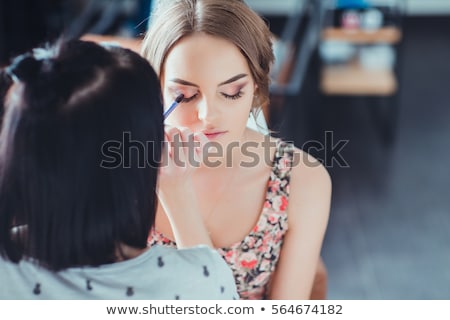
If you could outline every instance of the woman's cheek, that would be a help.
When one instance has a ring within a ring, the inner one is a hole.
[[[192,108],[192,106],[184,105],[185,104],[180,104],[177,108],[166,121],[166,123],[171,125],[173,126],[182,127],[186,127],[192,130],[191,126],[195,125],[194,124],[198,119],[198,118],[195,112],[195,108]]]

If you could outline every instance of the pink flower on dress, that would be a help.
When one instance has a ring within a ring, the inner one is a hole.
[[[269,272],[261,272],[255,279],[254,278],[253,285],[260,287],[258,286],[263,286],[268,282],[270,274]]]
[[[280,243],[282,240],[284,236],[284,233],[280,232],[277,232],[274,237],[274,243]],[[286,229],[287,231],[287,224],[282,222],[282,226],[283,230]]]
[[[239,260],[241,267],[249,269],[252,269],[257,265],[258,261],[256,256],[255,253],[251,252],[245,252],[247,253],[243,253],[240,257]]]
[[[287,200],[286,196],[281,196],[281,203],[279,209],[281,211],[285,211],[288,205],[288,198]]]
[[[286,196],[282,195],[278,196],[274,196],[273,201],[273,207],[275,211],[281,212],[285,211],[288,205],[288,200]]]
[[[236,262],[236,251],[234,250],[229,250],[224,253],[223,250],[221,253],[224,258],[229,264],[233,264],[233,266]]]
[[[268,219],[270,223],[270,224],[274,225],[274,224],[278,223],[280,217],[278,217],[280,216],[274,213],[271,213],[268,217]]]
[[[281,159],[280,164],[280,169],[284,169],[282,170],[289,169],[291,166],[291,159],[287,158],[289,157],[285,157]]]
[[[270,208],[271,206],[270,200],[269,202],[267,199],[264,203],[264,206],[262,207],[266,208]]]
[[[275,191],[280,189],[280,180],[278,179],[274,179],[276,180],[272,180],[269,182],[269,186],[271,189],[271,191]]]

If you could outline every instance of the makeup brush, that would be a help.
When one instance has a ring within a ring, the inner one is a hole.
[[[174,110],[180,103],[184,98],[184,96],[185,95],[181,94],[176,97],[176,98],[172,103],[168,109],[164,112],[164,121],[170,114],[170,113],[174,111]]]

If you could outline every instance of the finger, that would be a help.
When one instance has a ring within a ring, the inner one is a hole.
[[[180,129],[176,127],[170,126],[168,126],[165,131],[165,133],[167,137],[169,150],[170,160],[170,164],[177,166],[182,166],[185,160],[184,153],[182,149],[182,139],[180,131]]]
[[[200,163],[202,163],[203,157],[203,151],[207,142],[209,141],[203,133],[196,133],[194,134],[195,150],[196,160]]]
[[[168,138],[170,142],[173,142],[176,135],[180,133],[178,128],[176,127],[170,126],[166,126],[165,129],[165,134]]]
[[[183,145],[183,150],[185,154],[185,157],[190,167],[198,168],[201,163],[201,157],[198,156],[198,150],[201,145],[200,141],[196,137],[194,133],[188,128],[180,128],[180,130],[184,144]]]

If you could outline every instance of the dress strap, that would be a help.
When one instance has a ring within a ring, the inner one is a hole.
[[[278,140],[273,162],[273,172],[274,176],[281,180],[290,178],[290,173],[292,169],[293,160],[294,156],[294,144],[280,140]]]

